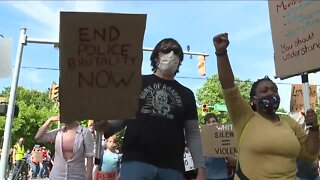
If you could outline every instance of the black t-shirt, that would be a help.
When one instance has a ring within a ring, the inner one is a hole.
[[[139,98],[139,110],[136,114],[136,119],[128,120],[123,146],[123,161],[137,161],[149,163],[161,168],[166,168],[175,169],[183,172],[184,170],[183,156],[185,144],[184,129],[184,122],[187,120],[198,120],[195,99],[192,91],[174,80],[165,80],[153,75],[145,75],[143,78],[143,86]]]

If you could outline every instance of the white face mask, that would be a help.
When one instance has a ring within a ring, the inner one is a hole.
[[[179,57],[177,55],[176,56],[172,50],[171,52],[162,56],[159,61],[158,69],[162,71],[163,73],[168,74],[175,74],[179,65]]]

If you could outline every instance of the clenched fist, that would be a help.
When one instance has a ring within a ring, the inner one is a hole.
[[[228,45],[229,45],[228,33],[222,33],[220,34],[219,34],[213,37],[213,43],[215,47],[216,51],[217,56],[219,54],[226,53]]]

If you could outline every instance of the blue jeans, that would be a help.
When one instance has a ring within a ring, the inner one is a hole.
[[[40,165],[38,164],[31,163],[33,164],[31,164],[32,172],[32,178],[37,178],[39,174],[40,169]]]
[[[127,162],[123,162],[121,165],[120,171],[120,175],[119,179],[122,180],[129,180],[127,179],[134,180],[142,180],[140,179],[147,180],[181,180],[183,179],[183,175],[180,171],[172,169],[169,169],[159,168],[151,164],[141,162],[137,161],[129,161]]]
[[[49,177],[48,162],[44,161],[42,164],[42,167],[40,169],[40,176],[41,178],[45,178]]]

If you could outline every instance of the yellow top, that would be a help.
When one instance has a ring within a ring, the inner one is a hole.
[[[22,158],[24,157],[25,149],[24,151],[24,147],[22,144],[21,148],[19,144],[16,144],[14,147],[16,152],[15,153],[15,160],[22,160]]]
[[[302,128],[298,123],[288,116],[282,117],[279,122],[274,123],[264,118],[258,113],[253,111],[248,103],[240,94],[238,86],[233,88],[224,90],[224,97],[228,110],[228,112],[233,122],[233,126],[235,133],[235,140],[238,145],[239,161],[243,173],[250,179],[258,180],[263,179],[296,179],[296,169],[297,171],[296,159],[299,157],[306,160],[311,160],[316,158],[307,153],[304,143],[307,137]],[[240,144],[238,144],[241,136],[242,136]]]

